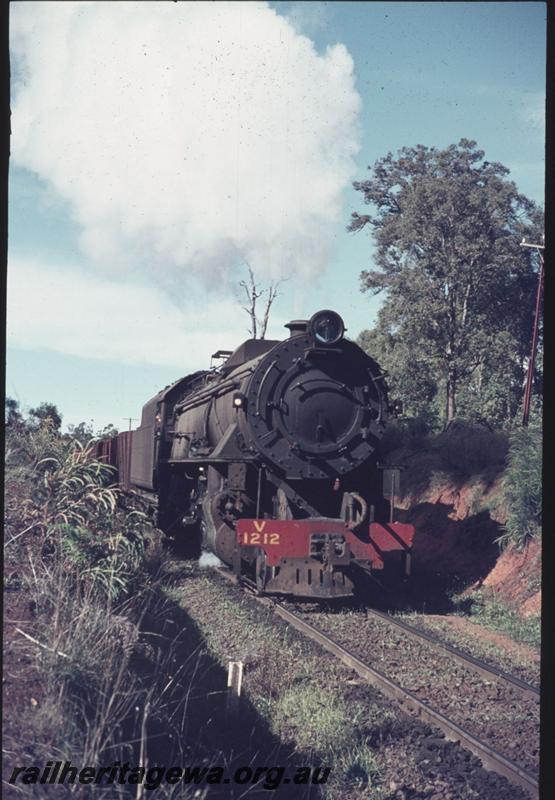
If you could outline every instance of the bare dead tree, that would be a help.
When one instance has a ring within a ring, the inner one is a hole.
[[[242,306],[249,316],[251,325],[249,331],[252,338],[257,338],[264,339],[266,334],[271,308],[278,294],[278,288],[284,279],[271,282],[267,288],[260,288],[257,286],[254,273],[250,265],[246,262],[248,267],[249,277],[248,281],[241,281],[240,286],[244,289],[247,299],[247,305]],[[256,313],[257,309],[257,302],[263,295],[267,295],[262,319],[258,318]]]
[[[257,338],[257,327],[256,306],[257,300],[261,297],[265,290],[258,291],[255,280],[254,272],[248,264],[249,282],[243,281],[240,282],[240,286],[244,288],[247,299],[248,305],[241,307],[249,314],[251,325],[249,332],[252,338]]]
[[[278,288],[282,280],[278,280],[278,281],[270,283],[268,290],[268,294],[265,307],[261,328],[260,338],[264,339],[266,333],[271,307],[278,293]]]

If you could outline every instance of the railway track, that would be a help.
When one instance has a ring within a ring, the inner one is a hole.
[[[435,708],[427,701],[386,674],[342,644],[330,632],[325,632],[288,606],[273,599],[257,597],[255,587],[246,585],[258,601],[270,606],[278,616],[307,637],[316,642],[389,698],[394,700],[403,709],[441,730],[446,739],[457,742],[479,758],[484,768],[500,774],[513,784],[522,788],[533,798],[539,797],[539,787],[537,778],[531,771],[503,754],[455,720]],[[535,687],[501,670],[495,668],[399,620],[382,613],[367,609],[368,619],[379,619],[383,623],[391,625],[405,635],[443,652],[465,667],[474,670],[483,677],[500,682],[525,697],[537,701],[540,692]],[[237,580],[228,570],[218,569],[219,573],[228,579]]]
[[[474,670],[487,679],[494,679],[505,683],[524,696],[537,700],[540,696],[540,690],[535,686],[507,672],[469,654],[443,641],[436,636],[421,630],[399,619],[385,613],[372,609],[366,609],[367,617],[382,620],[395,627],[415,640],[419,640],[441,651],[449,654],[456,662]]]
[[[370,666],[333,639],[281,604],[276,603],[274,607],[275,613],[305,635],[317,642],[390,698],[400,704],[402,708],[411,712],[440,729],[448,739],[458,742],[479,758],[486,769],[490,769],[507,778],[510,782],[523,788],[534,798],[539,796],[538,780],[531,774],[440,712],[436,711],[430,705],[374,667]]]

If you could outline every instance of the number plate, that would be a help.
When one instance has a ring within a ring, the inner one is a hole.
[[[325,535],[340,536],[348,545],[352,559],[371,561],[373,568],[379,569],[383,568],[383,554],[392,551],[410,551],[415,527],[405,523],[392,523],[388,524],[372,523],[356,534],[348,530],[341,519],[318,519],[297,520],[243,519],[237,520],[236,541],[239,546],[257,546],[266,552],[268,566],[279,566],[281,559],[298,558],[309,559],[313,537]]]
[[[280,538],[279,533],[273,533],[270,531],[244,531],[240,534],[240,538],[239,540],[241,544],[280,544]]]

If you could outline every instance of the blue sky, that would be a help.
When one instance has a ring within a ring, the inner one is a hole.
[[[366,233],[346,233],[350,212],[361,209],[360,196],[350,186],[378,158],[405,145],[446,146],[464,137],[475,139],[490,161],[504,162],[521,191],[542,204],[544,180],[545,8],[544,3],[343,3],[189,4],[103,3],[61,4],[12,3],[12,160],[10,170],[7,393],[28,407],[45,400],[57,403],[67,424],[93,419],[95,426],[124,426],[123,417],[139,417],[142,404],[161,387],[185,373],[208,366],[210,352],[239,345],[248,322],[236,296],[246,257],[263,282],[284,276],[269,335],[280,337],[284,322],[328,306],[342,313],[351,336],[372,325],[380,302],[359,292],[359,272],[371,264],[372,244]]]

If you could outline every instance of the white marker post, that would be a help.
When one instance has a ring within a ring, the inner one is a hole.
[[[228,675],[227,688],[228,686],[226,709],[226,714],[236,714],[239,707],[241,693],[243,672],[243,661],[229,661],[228,666]]]

